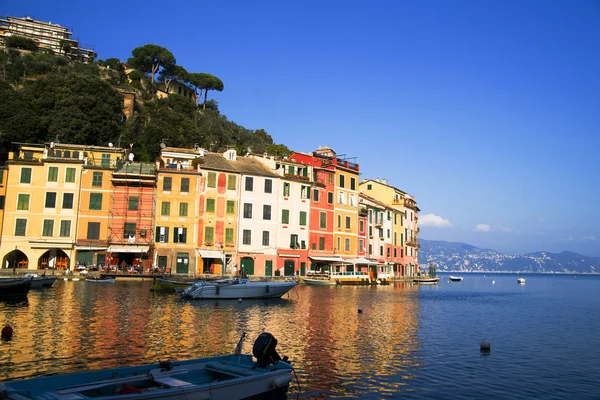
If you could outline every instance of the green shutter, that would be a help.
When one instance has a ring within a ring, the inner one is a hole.
[[[320,228],[325,229],[327,228],[327,216],[326,212],[321,212],[320,215]]]
[[[229,200],[227,202],[227,211],[226,209],[227,214],[234,214],[235,212],[235,201]]]
[[[208,182],[207,186],[212,188],[216,187],[216,173],[214,172],[209,172],[208,175]]]
[[[283,209],[282,212],[282,223],[284,224],[288,224],[289,222],[289,210]]]
[[[48,182],[57,182],[58,180],[58,167],[49,167],[48,172]]]
[[[306,226],[307,213],[304,211],[300,211],[300,225],[302,226]]]
[[[170,202],[162,202],[161,209],[161,215],[167,216],[170,215]]]
[[[214,239],[214,227],[205,227],[205,242],[209,243],[213,243]]]
[[[206,206],[206,211],[212,213],[216,212],[215,211],[215,199],[207,199]]]
[[[234,233],[234,229],[232,228],[226,228],[225,235],[225,242],[229,244],[231,244],[233,243]]]
[[[28,194],[19,194],[18,197],[18,201],[17,210],[27,210],[29,209],[29,205],[30,195]]]
[[[228,175],[228,180],[227,189],[230,190],[234,190],[236,189],[236,185],[237,177],[236,175]]]
[[[32,172],[31,168],[25,168],[25,167],[21,169],[21,174],[20,183],[31,183],[31,176]]]
[[[90,194],[90,198],[89,209],[92,210],[101,210],[102,208],[102,194],[100,193],[92,193]]]
[[[67,167],[69,168],[66,168],[65,182],[75,182],[75,168]]]
[[[179,216],[183,216],[184,217],[188,215],[188,203],[180,203],[179,210]]]

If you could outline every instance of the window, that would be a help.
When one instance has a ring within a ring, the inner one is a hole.
[[[285,224],[289,224],[289,210],[283,209],[282,212],[282,223]]]
[[[364,232],[364,222],[363,220],[359,220],[359,232]]]
[[[319,236],[319,250],[325,250],[325,237],[321,236],[320,238]]]
[[[234,243],[233,242],[234,234],[234,229],[232,228],[226,228],[225,231],[225,243],[230,244]]]
[[[333,183],[333,175],[334,174],[330,173],[328,175],[328,183],[331,184]]]
[[[345,243],[344,250],[345,252],[349,252],[350,250],[350,240],[349,238],[345,238],[344,243]]]
[[[213,243],[214,241],[214,227],[208,226],[206,227],[205,228],[205,243]]]
[[[251,243],[251,231],[249,230],[243,230],[243,244],[246,245],[250,245]]]
[[[245,190],[248,191],[253,191],[253,178],[251,177],[246,177],[245,180]]]
[[[103,173],[101,172],[93,172],[92,185],[94,187],[102,187],[102,181]]]
[[[300,225],[302,226],[306,226],[307,222],[307,215],[306,211],[300,211],[299,222]]]
[[[345,205],[346,203],[346,193],[344,192],[339,192],[338,195],[338,203],[342,205]]]
[[[27,167],[23,167],[21,170],[20,183],[31,183],[31,179],[32,169]]]
[[[177,228],[174,228],[174,243],[186,243],[187,239],[187,228],[181,227]]]
[[[374,222],[372,221],[373,217],[373,210],[369,210],[368,215],[368,219],[369,223],[370,223]]]
[[[126,238],[135,237],[136,233],[136,223],[130,223],[126,222],[125,224],[124,222],[124,238]]]
[[[209,213],[214,213],[215,211],[215,199],[207,199],[206,202],[206,212]]]
[[[302,184],[301,189],[301,198],[304,199],[309,199],[310,197],[310,187],[308,186],[303,186]]]
[[[49,167],[48,172],[48,176],[47,181],[50,182],[57,182],[58,180],[58,167]]]
[[[252,217],[252,204],[250,203],[244,203],[243,217],[249,219],[253,218]]]
[[[228,175],[227,189],[230,190],[236,190],[237,176],[235,175]]]
[[[367,184],[367,190],[372,190],[372,184]]]
[[[372,237],[373,237],[373,227],[371,226],[369,226],[369,236]]]
[[[320,228],[323,229],[327,229],[327,213],[325,212],[320,212]]]
[[[328,204],[333,204],[333,199],[334,195],[333,192],[328,192]]]
[[[43,229],[42,236],[53,236],[54,220],[44,220],[43,223]]]
[[[397,246],[397,232],[394,232],[393,237],[393,242],[394,246]]]
[[[163,184],[163,191],[171,191],[172,187],[172,177],[164,177]]]
[[[356,190],[356,178],[352,177],[350,179],[350,189],[352,190]]]
[[[263,219],[266,220],[271,220],[271,205],[263,205]]]
[[[347,229],[351,229],[351,218],[350,216],[346,216],[345,219],[345,228]]]
[[[128,202],[128,210],[131,211],[138,211],[139,205],[139,197],[137,196],[130,196]]]
[[[61,221],[60,228],[59,236],[62,237],[69,237],[70,235],[71,225],[71,221],[67,221]]]
[[[299,248],[300,248],[300,245],[298,241],[298,235],[296,234],[291,234],[290,237],[290,248],[294,249]]]
[[[183,193],[188,193],[189,191],[189,186],[190,182],[189,178],[182,178],[181,180],[181,184],[180,191]]]
[[[270,240],[269,233],[270,235],[269,231],[263,231],[262,234],[262,245],[265,246],[269,246],[269,238]]]
[[[100,223],[98,222],[88,222],[87,237],[87,239],[92,240],[99,240]]]
[[[337,239],[337,250],[340,251],[341,249],[341,239],[339,236]]]
[[[45,208],[55,208],[56,206],[56,192],[48,192],[46,193],[45,204]]]
[[[369,249],[368,251],[368,255],[372,255],[373,253],[372,248],[372,244],[369,244],[368,249]]]
[[[169,216],[170,214],[170,202],[165,202],[163,201],[161,205],[161,215],[165,216]]]
[[[17,220],[16,218],[15,232],[15,236],[26,236],[26,232],[27,220],[18,218]]]
[[[383,251],[384,247],[382,246],[380,246],[380,254],[378,255],[383,256],[384,254],[384,249]]]
[[[283,185],[283,196],[285,197],[289,197],[290,193],[290,184],[288,182],[284,182]]]
[[[388,246],[387,251],[387,257],[390,258],[391,254],[391,250]]]
[[[359,252],[363,253],[362,252],[364,251],[364,241],[363,239],[359,239]]]
[[[349,205],[353,207],[357,206],[356,205],[356,195],[354,194],[349,194]]]
[[[234,214],[235,212],[235,201],[231,200],[228,200],[226,204],[226,213],[229,214]]]
[[[184,217],[186,217],[188,214],[188,203],[180,203],[179,208],[179,216]]]
[[[341,220],[341,215],[338,215],[337,222],[337,228],[340,229],[341,229],[342,219]]]
[[[157,227],[156,230],[156,242],[163,243],[164,243],[168,242],[168,238],[169,228],[167,227]]]
[[[69,167],[67,167],[66,170],[65,178],[65,182],[75,182],[75,168]]]
[[[28,194],[18,194],[18,199],[17,210],[29,210],[29,205],[30,195]]]
[[[270,179],[265,179],[264,186],[264,192],[267,193],[272,193],[272,180]]]
[[[216,187],[216,173],[214,172],[208,172],[207,183],[207,187],[214,188]]]
[[[27,160],[33,160],[33,152],[29,151],[25,151],[23,152],[24,154],[24,159]]]
[[[390,229],[387,229],[387,238],[391,238],[391,234]]]
[[[346,187],[345,186],[345,177],[344,175],[340,175],[339,178],[339,186],[342,188]]]
[[[319,193],[318,189],[314,189],[313,194],[313,198],[315,202],[318,202],[319,200]]]
[[[0,210],[4,210],[5,206],[5,197],[4,195],[0,195]],[[0,175],[1,177],[1,173]]]
[[[110,154],[102,154],[101,159],[101,166],[104,167],[110,167]],[[67,157],[66,153],[65,156],[66,157]]]

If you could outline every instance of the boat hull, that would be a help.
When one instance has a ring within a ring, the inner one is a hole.
[[[436,278],[414,278],[413,281],[414,283],[423,284],[438,284],[439,280],[439,277],[434,277]]]
[[[204,281],[199,281],[182,292],[182,297],[186,297],[196,299],[252,299],[279,298],[296,286],[297,282],[258,282],[232,283],[208,283]]]
[[[449,281],[454,282],[459,282],[463,280],[463,277],[461,277],[449,276]]]
[[[304,283],[308,285],[319,286],[333,286],[337,284],[337,282],[333,280],[326,278],[303,278]]]
[[[0,299],[8,299],[26,297],[31,287],[31,280],[29,279],[17,278],[19,279],[8,278],[10,279],[0,279]]]
[[[172,280],[161,278],[155,278],[151,290],[154,291],[174,291],[177,289],[185,289],[191,286],[193,282],[188,282],[182,281]]]
[[[60,399],[99,398],[156,399],[238,399],[262,395],[276,389],[286,389],[291,381],[291,365],[280,361],[266,369],[255,367],[251,355],[225,356],[176,362],[168,369],[165,365],[153,364],[136,367],[130,367],[51,376],[32,379],[0,383],[0,392],[9,399]]]
[[[86,280],[87,282],[100,283],[113,283],[115,282],[115,278],[98,278],[100,279],[87,278]]]

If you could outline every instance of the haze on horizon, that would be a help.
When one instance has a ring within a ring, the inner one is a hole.
[[[414,195],[420,207],[421,238],[461,242],[506,253],[568,250],[591,256],[600,256],[600,208],[596,206],[600,193],[600,40],[600,2],[592,0],[559,1],[379,1],[372,4],[356,1],[261,1],[179,2],[176,11],[155,0],[139,3],[108,0],[101,2],[4,0],[0,14],[49,21],[69,27],[82,44],[94,47],[100,59],[115,57],[125,62],[135,47],[151,43],[167,47],[188,71],[212,73],[226,84],[223,93],[210,93],[228,118],[250,129],[264,128],[276,141],[298,151],[312,151],[323,144],[361,164],[362,179],[387,178],[387,183]]]

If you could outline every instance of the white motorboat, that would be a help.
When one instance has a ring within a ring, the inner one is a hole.
[[[525,284],[526,282],[525,278],[518,278],[517,281],[520,284]]]
[[[271,334],[265,332],[258,337],[253,348],[253,353],[258,361],[254,362],[251,354],[241,354],[241,339],[235,354],[176,362],[165,362],[140,366],[109,369],[68,374],[62,374],[30,379],[0,382],[0,397],[4,399],[22,400],[41,399],[54,399],[58,400],[94,398],[103,399],[239,399],[255,396],[267,396],[274,391],[286,391],[292,379],[292,366],[287,362],[287,357],[280,358],[275,348],[277,341]]]
[[[449,281],[452,282],[459,282],[463,280],[463,277],[459,276],[449,276]]]
[[[50,287],[54,284],[58,277],[50,276],[46,276],[44,275],[40,276],[34,273],[29,273],[24,275],[24,279],[31,279],[31,288],[36,289],[46,287]]]
[[[417,278],[413,278],[413,283],[424,284],[438,284],[440,278],[438,277],[415,277]]]
[[[115,282],[115,278],[99,277],[89,277],[85,279],[87,282],[102,283],[113,283]]]
[[[202,299],[249,299],[272,298],[279,298],[297,285],[297,282],[291,281],[267,281],[255,282],[242,278],[229,279],[217,281],[207,281],[201,280],[197,281],[187,288],[179,292],[183,298]]]

